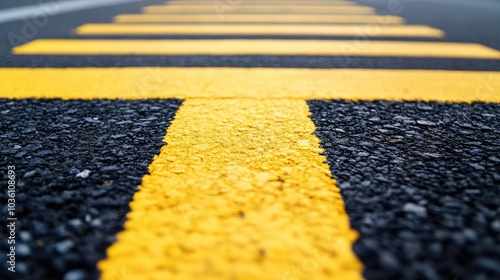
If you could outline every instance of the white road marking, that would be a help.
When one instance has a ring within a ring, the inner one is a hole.
[[[35,5],[24,6],[0,10],[0,23],[10,22],[35,17],[48,15],[53,16],[64,13],[87,9],[124,3],[137,1],[139,0],[75,0],[71,1],[53,0],[47,1],[40,1],[40,3]]]

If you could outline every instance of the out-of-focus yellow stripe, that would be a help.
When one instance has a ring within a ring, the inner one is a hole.
[[[374,9],[369,7],[355,6],[295,6],[236,6],[232,7],[224,6],[208,5],[210,6],[195,6],[191,7],[181,6],[151,6],[143,8],[143,12],[152,14],[171,13],[196,13],[219,14],[219,15],[235,13],[278,13],[289,14],[300,13],[323,14],[374,14]]]
[[[215,14],[189,15],[191,14],[172,14],[168,15],[156,14],[127,14],[119,15],[114,18],[114,22],[129,23],[156,23],[189,22],[204,22],[227,23],[233,22],[244,23],[372,23],[381,25],[388,24],[401,24],[405,21],[400,17],[389,15],[319,15],[291,14],[276,15],[274,14]]]
[[[124,230],[116,236],[118,241],[107,250],[107,259],[98,263],[103,280],[128,279],[311,279],[361,279],[362,266],[350,249],[358,234],[350,228],[340,192],[332,178],[319,144],[306,102],[302,100],[226,100],[209,98],[184,101],[168,130],[164,140],[167,144],[149,167],[150,175],[146,175],[133,199]]]
[[[83,40],[61,39],[40,39],[12,49],[14,54],[32,55],[36,54],[43,55],[325,55],[348,56],[381,56],[404,57],[428,57],[500,59],[500,52],[482,45],[471,43],[412,42],[384,41],[337,41],[315,40]]]
[[[40,68],[36,69],[24,68],[0,68],[0,98],[37,98],[92,99],[96,98],[119,99],[178,98],[214,98],[279,99],[336,99],[359,100],[410,100],[456,102],[466,102],[479,101],[500,103],[500,72],[424,70],[323,69],[256,68],[130,68]]]
[[[276,25],[246,25],[242,24],[236,25],[211,25],[207,24],[201,25],[191,24],[118,24],[86,24],[81,26],[76,29],[76,33],[80,35],[170,35],[174,34],[197,35],[304,35],[327,36],[363,36],[372,27],[364,25],[300,25],[296,24]],[[382,36],[393,37],[427,37],[440,38],[445,35],[441,30],[426,26],[396,25],[389,25],[387,26],[376,26],[377,32],[367,36],[372,37]]]
[[[302,0],[276,1],[271,0],[269,1],[262,0],[256,1],[249,1],[245,0],[239,1],[235,1],[231,2],[222,0],[208,1],[204,0],[202,1],[168,1],[165,5],[174,6],[178,6],[203,5],[224,5],[228,6],[249,5],[257,5],[261,6],[270,5],[311,5],[309,6],[320,5],[330,6],[339,5],[358,5],[358,3],[351,1],[343,1],[339,0],[335,1],[326,1],[316,0],[312,1]]]

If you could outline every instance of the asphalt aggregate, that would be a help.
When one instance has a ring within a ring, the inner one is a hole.
[[[457,103],[381,101],[367,102],[313,100],[308,102],[330,169],[340,188],[352,227],[361,234],[353,249],[365,268],[363,274],[367,279],[500,280],[500,136],[500,105],[487,103]],[[162,139],[182,100],[75,100],[71,101],[38,99],[14,100],[0,99],[0,186],[7,186],[7,166],[15,165],[18,178],[16,193],[16,214],[18,219],[15,275],[7,271],[7,228],[1,228],[0,279],[62,279],[67,280],[98,279],[96,265],[123,227],[132,197],[156,154],[164,144]],[[12,55],[11,48],[38,39],[53,38],[91,39],[96,37],[75,35],[73,30],[85,23],[110,23],[114,15],[139,13],[144,5],[164,4],[166,0],[147,0],[50,16],[45,24],[33,27],[32,19],[0,24],[0,67],[206,67],[358,68],[375,69],[428,69],[482,71],[500,71],[500,60],[425,58],[317,56],[181,56],[118,56]],[[500,50],[500,20],[497,0],[435,0],[357,0],[361,4],[375,7],[380,14],[387,12],[389,2],[400,2],[401,10],[394,15],[403,16],[408,24],[424,24],[446,31],[445,42],[474,42]],[[334,39],[330,37],[292,36],[145,36],[141,38],[172,39],[224,39],[233,38],[256,39]],[[39,3],[35,0],[8,0],[0,2],[0,9]],[[413,38],[336,38],[335,39],[425,41]],[[142,36],[103,36],[104,39],[137,38]],[[1,191],[0,201],[7,201],[7,192]],[[7,208],[1,207],[0,216],[7,217]]]
[[[360,232],[360,237],[354,245],[353,249],[365,266],[364,277],[370,279],[500,279],[500,142],[500,105],[487,103],[458,103],[377,101],[372,102],[325,101],[308,101],[312,114],[312,119],[317,128],[316,135],[320,138],[332,173],[340,187],[352,227]]]
[[[115,241],[115,235],[122,230],[132,197],[151,163],[154,155],[159,153],[166,130],[181,103],[180,100],[142,100],[129,101],[119,100],[65,101],[58,99],[49,100],[39,99],[14,100],[0,99],[0,165],[3,169],[0,184],[7,186],[7,165],[16,166],[17,183],[16,188],[16,215],[18,219],[16,243],[16,274],[7,271],[7,258],[5,254],[0,255],[1,266],[0,279],[63,279],[68,280],[97,279],[98,273],[96,266],[97,261],[105,257],[105,249]],[[1,238],[1,252],[7,252],[7,238]],[[0,196],[1,201],[7,201],[7,192],[1,191]],[[1,215],[8,218],[7,207],[1,207]],[[2,226],[2,235],[7,234],[7,228]]]
[[[491,71],[500,71],[500,61],[496,60],[453,59],[433,58],[426,59],[418,58],[384,57],[369,57],[315,56],[258,56],[254,55],[242,56],[214,56],[208,55],[188,56],[70,56],[6,56],[0,60],[0,67],[37,67],[41,68],[48,67],[53,68],[76,67],[194,67],[256,67],[279,68],[348,68],[371,69],[423,69],[446,70]]]

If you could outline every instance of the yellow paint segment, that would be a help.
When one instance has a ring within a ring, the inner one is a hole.
[[[86,24],[76,28],[77,35],[168,35],[177,34],[200,35],[304,35],[327,36],[365,36],[367,30],[372,27],[364,25],[301,25],[297,24],[275,25],[246,25],[242,24],[234,25],[220,25],[208,24],[200,25],[194,24],[192,25],[186,24]],[[412,25],[388,25],[384,26],[376,27],[378,32],[369,37],[383,36],[390,37],[427,37],[440,38],[445,35],[441,30],[426,26]]]
[[[149,167],[150,175],[146,175],[133,199],[124,230],[118,234],[116,243],[107,250],[108,258],[98,264],[103,280],[130,279],[361,279],[361,264],[350,249],[358,234],[351,230],[340,192],[332,178],[319,144],[306,102],[302,100],[257,100],[189,99],[182,104],[164,139],[167,144]]]
[[[42,98],[87,99],[103,98],[109,99],[188,98],[214,98],[279,99],[300,99],[393,100],[410,100],[456,102],[467,102],[478,101],[500,103],[500,72],[425,70],[322,69],[233,68],[131,68],[41,68],[37,69],[23,68],[0,68],[0,98]]]
[[[163,13],[199,13],[218,14],[222,16],[227,13],[281,13],[286,14],[301,13],[324,14],[374,14],[374,9],[370,7],[354,6],[296,6],[298,5],[290,6],[226,6],[208,5],[206,6],[194,6],[190,7],[182,6],[150,6],[143,8],[143,12],[152,14]]]
[[[338,41],[316,40],[84,40],[62,39],[39,39],[17,47],[13,49],[13,54],[36,55],[319,55],[352,56],[430,57],[455,58],[500,59],[500,52],[494,49],[474,43],[413,42],[383,41]]]
[[[334,5],[358,5],[358,3],[350,1],[339,1],[341,0],[333,1],[326,1],[316,0],[312,1],[302,0],[276,1],[267,1],[263,0],[255,1],[241,0],[240,2],[236,1],[230,1],[221,0],[209,1],[203,0],[201,1],[168,1],[165,5],[174,6],[178,6],[201,5],[221,5],[227,6],[250,5],[297,5],[325,5],[329,6]]]
[[[201,22],[228,23],[232,22],[243,23],[373,23],[381,25],[388,24],[401,24],[405,22],[401,17],[389,15],[315,15],[293,14],[282,14],[278,15],[270,14],[215,14],[203,14],[199,15],[179,14],[164,15],[160,14],[127,14],[119,15],[114,18],[114,22],[125,23],[153,23],[196,22]]]
[[[228,6],[249,5],[358,5],[358,3],[351,1],[335,0],[337,1],[310,0],[312,1],[303,0],[299,0],[277,1],[273,0],[267,1],[263,0],[255,1],[242,0],[238,2],[238,1],[230,1],[218,0],[212,1],[208,0],[203,0],[199,1],[169,1],[164,4],[170,6],[195,5],[224,5]]]

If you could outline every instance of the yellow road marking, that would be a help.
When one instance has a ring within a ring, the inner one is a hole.
[[[230,68],[130,68],[41,68],[37,69],[23,68],[0,68],[0,98],[44,98],[85,99],[104,98],[108,99],[189,98],[237,98],[260,99],[281,98],[300,99],[395,100],[411,100],[457,102],[466,102],[479,101],[500,103],[500,72],[425,70],[387,70],[353,69]]]
[[[338,41],[316,40],[84,40],[62,39],[39,39],[14,48],[12,53],[17,54],[32,55],[36,54],[41,55],[325,55],[348,56],[380,56],[403,57],[431,57],[456,58],[500,59],[500,52],[482,45],[471,43],[416,42],[380,41]]]
[[[319,5],[324,6],[347,5],[359,5],[358,3],[350,1],[307,1],[303,0],[291,1],[246,1],[237,2],[233,4],[231,2],[222,0],[220,1],[216,0],[215,2],[213,1],[170,1],[166,3],[166,5],[173,6],[184,6],[207,5],[212,5],[227,6],[232,7],[240,5],[256,5],[254,6],[279,5],[287,6],[296,5],[302,5],[317,6]]]
[[[334,36],[363,36],[370,27],[365,25],[301,25],[297,24],[275,25],[223,25],[205,24],[203,25],[195,24],[109,24],[86,24],[76,28],[76,33],[80,35],[159,35],[178,34],[201,35],[213,35],[218,34],[229,35],[303,35]],[[445,35],[441,30],[426,26],[414,25],[389,25],[385,26],[376,27],[378,32],[370,37],[385,36],[408,37],[429,37],[440,38]]]
[[[164,139],[167,144],[149,167],[150,175],[146,175],[133,199],[124,231],[118,234],[116,243],[107,250],[108,258],[98,264],[103,279],[336,279],[361,279],[361,265],[350,248],[358,235],[350,227],[339,190],[335,185],[319,144],[306,102],[302,100],[257,100],[189,99],[182,104]]]
[[[240,5],[227,7],[225,6],[207,5],[209,6],[195,6],[191,7],[181,6],[150,6],[142,8],[144,13],[196,13],[194,12],[214,14],[223,13],[285,13],[310,13],[319,14],[317,13],[326,14],[374,14],[374,9],[369,7],[357,6],[296,6],[298,5],[290,6],[244,6]]]
[[[239,2],[235,1],[234,0],[232,4],[230,1],[219,0],[214,1],[169,1],[164,4],[168,5],[175,6],[180,6],[187,5],[185,6],[194,5],[216,5],[235,6],[244,4],[245,5],[307,5],[342,5],[358,5],[358,3],[350,1],[323,1],[319,0],[311,1],[300,0],[280,1],[266,1],[262,0],[256,1],[247,1],[247,0]]]
[[[157,23],[180,22],[212,22],[227,23],[231,22],[246,23],[334,23],[375,23],[380,25],[389,24],[401,24],[405,21],[400,17],[389,15],[312,15],[296,14],[292,15],[288,14],[279,15],[267,14],[225,14],[219,15],[215,13],[213,14],[192,15],[186,14],[182,15],[176,14],[169,15],[153,14],[127,14],[119,15],[114,18],[114,22],[130,23],[128,22],[139,23]]]

